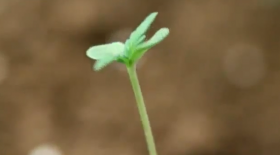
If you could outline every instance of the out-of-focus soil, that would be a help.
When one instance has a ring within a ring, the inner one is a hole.
[[[92,72],[93,62],[84,55],[89,46],[123,39],[151,12],[158,10],[159,14],[150,32],[152,33],[160,27],[170,27],[170,35],[163,43],[150,51],[139,64],[138,72],[160,155],[280,155],[280,149],[280,62],[280,19],[280,6],[273,1],[257,0],[183,0],[179,1],[155,0],[116,0],[112,1],[90,0],[25,0],[0,0],[0,155],[28,155],[31,150],[39,146],[55,146],[65,155],[147,155],[146,146],[133,95],[127,76],[121,65],[113,64],[100,72]]]

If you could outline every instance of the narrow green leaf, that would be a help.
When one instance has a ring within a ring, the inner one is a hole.
[[[146,35],[142,35],[139,39],[135,44],[135,46],[139,45],[140,44],[146,39]]]
[[[133,53],[132,60],[134,61],[138,61],[148,50],[162,41],[167,37],[169,33],[169,29],[167,28],[161,28],[161,29],[157,31],[151,39],[146,42],[143,43],[138,46],[135,50],[136,52]]]
[[[125,53],[125,54],[127,57],[131,57],[131,56],[139,44],[140,44],[145,40],[146,36],[144,34],[143,37],[142,35],[136,43],[135,43],[133,47],[130,47],[130,46],[126,44]],[[129,42],[128,43],[129,45]]]
[[[156,32],[151,39],[143,43],[136,48],[138,50],[150,49],[151,48],[164,40],[169,34],[169,29],[167,28],[162,28]]]
[[[96,61],[94,65],[94,70],[97,71],[101,70],[102,69],[117,59],[114,57],[106,57],[108,58],[101,59]]]
[[[130,41],[130,46],[134,46],[135,43],[139,42],[139,38],[140,40],[142,35],[143,36],[148,30],[155,19],[158,13],[157,12],[153,12],[155,13],[152,13],[144,19],[144,20],[136,29],[130,36],[129,43]]]

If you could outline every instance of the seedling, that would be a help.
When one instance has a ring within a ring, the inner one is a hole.
[[[137,75],[136,69],[136,65],[139,59],[150,49],[162,41],[168,36],[169,32],[169,28],[162,28],[157,31],[149,40],[145,41],[146,37],[145,34],[148,30],[155,19],[158,13],[154,12],[149,15],[136,29],[136,30],[132,32],[130,36],[125,43],[119,42],[115,42],[107,44],[99,45],[91,47],[86,51],[86,55],[90,58],[96,60],[94,66],[94,70],[98,71],[102,69],[111,63],[115,61],[123,64],[126,66],[129,77],[134,93],[137,105],[144,131],[148,149],[150,155],[157,155],[157,153],[153,136],[148,116],[141,89]]]

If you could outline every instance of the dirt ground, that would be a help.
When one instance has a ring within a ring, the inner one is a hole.
[[[0,155],[57,155],[55,151],[65,155],[147,155],[145,142],[131,87],[123,67],[118,64],[113,64],[100,72],[92,72],[93,62],[85,56],[85,52],[90,46],[118,40],[124,40],[135,27],[151,12],[158,11],[159,15],[151,29],[151,34],[161,27],[170,27],[170,35],[163,43],[150,51],[139,64],[138,72],[155,136],[159,155],[280,155],[280,35],[280,6],[277,0],[178,0],[174,1],[160,0],[116,0],[112,1],[90,0],[0,0]],[[35,148],[39,153],[33,153]]]

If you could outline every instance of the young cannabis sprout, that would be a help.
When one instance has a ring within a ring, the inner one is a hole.
[[[139,59],[150,49],[162,41],[168,36],[169,32],[169,28],[162,28],[157,31],[149,40],[145,41],[146,37],[145,34],[148,30],[155,19],[158,13],[154,12],[149,15],[136,29],[136,30],[132,32],[130,36],[125,43],[119,42],[115,42],[107,44],[99,45],[91,47],[86,51],[86,55],[90,58],[96,60],[94,66],[94,70],[98,71],[102,69],[111,63],[116,61],[125,65],[128,73],[133,90],[136,100],[145,135],[146,140],[148,149],[150,155],[157,155],[157,153],[153,136],[148,116],[143,97],[136,71],[136,65]]]

